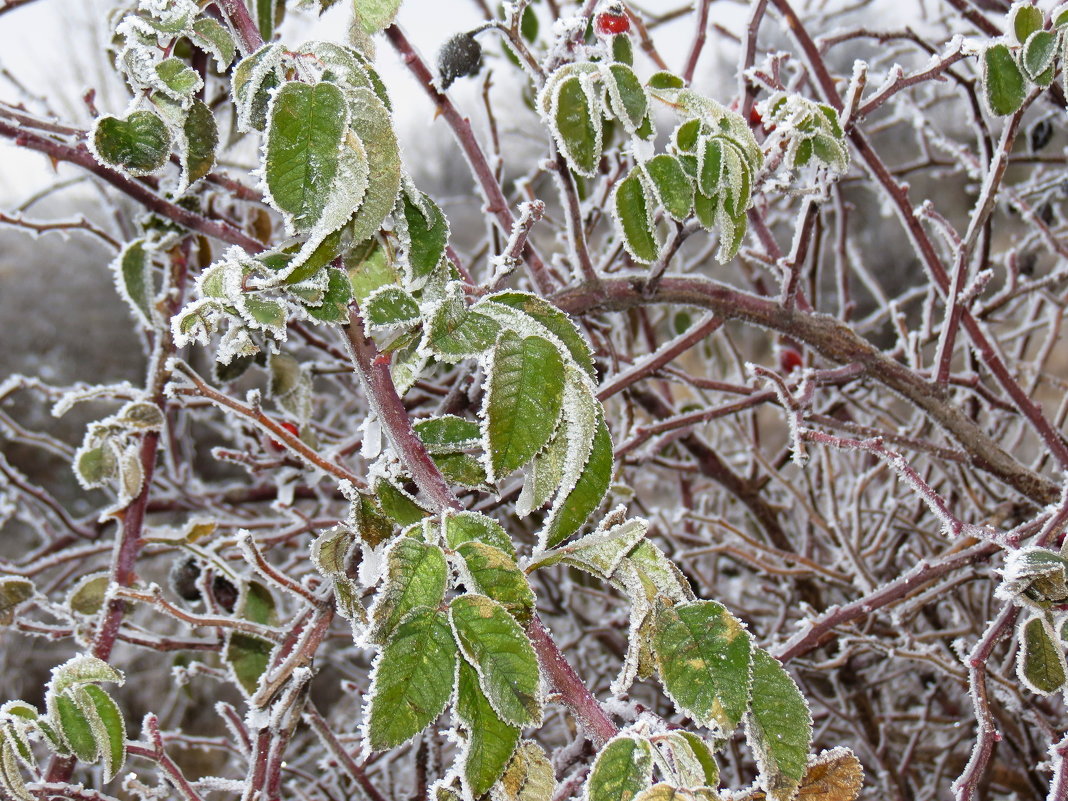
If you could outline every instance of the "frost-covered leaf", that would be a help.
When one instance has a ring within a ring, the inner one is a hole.
[[[369,695],[369,708],[366,716],[369,747],[376,752],[398,746],[417,734],[441,714],[452,695],[456,673],[456,644],[445,614],[434,609],[419,607],[410,611],[393,632],[376,662]]]
[[[430,453],[448,453],[464,450],[479,445],[481,440],[481,431],[478,423],[453,415],[444,415],[414,422],[413,428]]]
[[[1068,599],[1068,559],[1058,553],[1047,548],[1029,546],[1013,551],[1006,561],[1002,574],[1002,580],[996,591],[996,595],[1007,600],[1014,600],[1017,596],[1025,595],[1027,599],[1034,601],[1057,602]]]
[[[521,729],[501,720],[482,691],[477,672],[466,661],[461,660],[459,671],[456,713],[461,724],[467,732],[468,740],[464,750],[462,779],[472,797],[477,798],[488,792],[504,771],[515,750],[520,737]]]
[[[542,538],[546,547],[554,547],[579,529],[600,504],[608,489],[614,468],[614,452],[610,434],[602,416],[599,416],[588,457],[577,481],[566,495],[557,499],[545,524]]]
[[[389,481],[383,479],[376,482],[374,489],[375,495],[382,512],[390,519],[402,526],[408,526],[420,521],[429,514],[413,497]]]
[[[151,276],[151,261],[145,239],[139,238],[128,243],[112,263],[111,267],[115,272],[121,295],[141,322],[147,326],[153,323],[152,302],[154,291]]]
[[[123,674],[103,660],[87,654],[83,654],[73,657],[62,664],[52,669],[47,696],[60,694],[69,688],[76,687],[91,683],[111,682],[121,685],[124,681]]]
[[[188,98],[200,89],[203,85],[200,75],[182,60],[173,57],[164,59],[156,65],[155,70],[160,82],[160,89],[171,97],[177,100]]]
[[[224,658],[228,664],[237,683],[247,694],[252,695],[256,690],[260,678],[267,669],[274,646],[272,642],[243,632],[230,631]],[[235,611],[237,617],[255,623],[273,625],[277,619],[273,597],[267,587],[259,582],[251,581],[243,585]]]
[[[94,155],[104,164],[138,176],[155,172],[166,163],[171,147],[171,135],[164,121],[152,111],[134,111],[126,118],[103,116],[96,119],[91,136]]]
[[[516,515],[522,518],[545,505],[557,490],[563,480],[565,465],[568,457],[569,439],[567,434],[571,427],[565,419],[559,426],[554,436],[541,452],[535,456],[525,478],[523,487],[516,505]],[[565,418],[567,413],[565,403]]]
[[[351,129],[361,143],[366,155],[371,179],[364,194],[360,205],[353,218],[351,236],[353,242],[363,242],[376,234],[381,228],[383,222],[393,209],[401,186],[402,174],[400,151],[389,109],[374,91],[361,88],[347,90],[347,94]]]
[[[75,702],[70,693],[62,692],[54,695],[54,706],[56,713],[53,721],[65,744],[80,761],[91,764],[99,757],[99,747],[88,718]]]
[[[665,739],[669,746],[679,779],[682,784],[693,787],[705,786],[715,788],[719,783],[719,769],[711,748],[701,737],[690,731],[681,730],[667,734]]]
[[[347,275],[340,269],[330,267],[325,270],[327,281],[327,287],[320,304],[306,307],[306,312],[316,321],[329,323],[346,323],[349,318],[349,304],[352,299],[351,285]]]
[[[448,482],[474,488],[488,488],[488,481],[485,469],[481,461],[474,456],[464,453],[445,453],[432,455],[432,459],[446,480]]]
[[[265,128],[270,92],[280,84],[279,75],[284,49],[279,42],[269,42],[237,63],[233,71],[232,78],[232,93],[237,114],[237,128],[241,133]]]
[[[983,56],[983,80],[984,94],[989,109],[995,116],[1005,116],[1013,113],[1022,105],[1027,89],[1026,80],[1009,48],[1004,43],[997,43],[988,47]]]
[[[647,740],[623,734],[615,737],[606,744],[597,755],[586,784],[586,798],[590,801],[629,801],[649,785],[652,777],[653,759],[652,749]]]
[[[354,7],[357,22],[366,34],[376,34],[391,24],[399,9],[402,0],[355,0]]]
[[[745,717],[745,733],[759,768],[761,785],[773,801],[789,801],[794,798],[806,772],[812,737],[812,721],[808,706],[795,682],[776,659],[761,649],[754,649],[752,660],[751,706]]]
[[[516,750],[506,771],[494,792],[493,801],[552,801],[556,788],[555,773],[552,764],[543,748],[533,740],[524,740]]]
[[[97,741],[98,749],[104,764],[104,781],[110,781],[121,769],[125,760],[126,727],[121,711],[113,699],[99,687],[89,684],[77,690],[76,701],[88,720],[100,725],[93,727],[93,733]]]
[[[647,264],[655,261],[659,253],[660,246],[655,234],[653,222],[653,214],[647,191],[637,171],[632,171],[629,175],[617,184],[613,200],[613,210],[623,236],[623,243],[630,255],[638,262]]]
[[[200,17],[193,22],[190,38],[198,47],[214,57],[219,73],[224,72],[232,62],[236,53],[236,45],[230,31],[218,21],[209,17]]]
[[[507,331],[498,341],[489,371],[489,386],[485,406],[485,427],[491,479],[497,481],[528,463],[549,441],[556,429],[564,398],[564,369],[561,354],[551,342],[539,336],[520,337]]]
[[[421,197],[419,203],[414,202],[405,191],[401,196],[402,213],[404,222],[403,232],[407,241],[408,259],[415,279],[425,278],[431,274],[444,255],[449,235],[449,228],[447,220],[437,205],[425,193]]]
[[[644,168],[650,180],[653,191],[657,198],[658,202],[674,220],[681,221],[689,216],[693,206],[694,186],[677,157],[667,154],[659,154],[645,163]]]
[[[19,801],[37,801],[36,797],[29,792],[26,787],[18,766],[15,746],[6,738],[0,738],[0,789],[4,789]]]
[[[586,176],[593,176],[596,172],[602,152],[602,123],[600,110],[594,94],[583,78],[577,75],[571,75],[555,84],[550,115],[553,133],[562,154],[577,173]]]
[[[459,549],[464,542],[480,542],[501,550],[514,560],[516,556],[515,547],[504,528],[494,520],[477,512],[465,511],[446,516],[444,525],[446,542],[451,549]]]
[[[742,623],[718,603],[711,601],[698,601],[674,606],[663,605],[656,618],[653,646],[660,675],[666,692],[678,708],[700,725],[712,728],[722,736],[729,736],[745,714],[750,698],[751,641]]]
[[[468,309],[464,301],[462,289],[458,284],[451,284],[442,303],[434,310],[424,335],[424,345],[436,356],[446,362],[456,362],[482,353],[495,342],[500,328],[498,323],[484,314]]]
[[[1017,670],[1020,680],[1033,692],[1040,695],[1049,695],[1061,689],[1068,680],[1068,670],[1063,647],[1058,641],[1051,624],[1045,615],[1035,615],[1026,620],[1020,627],[1019,636],[1021,647],[1017,660]]]
[[[103,608],[107,591],[110,585],[110,573],[101,571],[89,574],[81,578],[73,587],[67,598],[67,606],[75,613],[85,615],[95,615]]]
[[[419,320],[419,305],[409,293],[397,286],[385,286],[375,292],[363,304],[364,317],[370,326],[385,327],[396,325],[409,325]]]
[[[483,303],[491,302],[504,305],[519,310],[544,327],[562,342],[578,366],[592,378],[597,377],[591,348],[575,324],[568,315],[548,301],[530,293],[515,291],[508,291],[494,294],[484,299]]]
[[[309,230],[317,224],[327,204],[338,169],[341,148],[348,119],[348,104],[342,90],[332,83],[322,83],[314,86],[292,81],[284,84],[272,98],[264,151],[264,167],[265,183],[272,205],[287,214],[288,223],[296,230]]]
[[[486,596],[467,594],[453,599],[450,605],[450,619],[463,655],[477,671],[482,689],[493,708],[504,721],[517,726],[536,725],[541,721],[540,674],[537,659],[532,646],[520,626],[504,607]]]
[[[613,116],[622,123],[628,133],[635,133],[641,125],[646,116],[648,108],[648,98],[641,82],[630,66],[620,63],[606,65],[604,73],[604,82],[607,90],[608,104]]]
[[[1043,27],[1044,21],[1041,9],[1026,2],[1017,2],[1010,11],[1010,28],[1018,44],[1024,44],[1031,35]]]
[[[1039,86],[1047,86],[1052,82],[1054,61],[1057,54],[1059,40],[1055,33],[1043,30],[1036,30],[1027,38],[1022,51],[1021,61],[1024,71],[1030,80]]]
[[[360,593],[358,585],[348,574],[349,561],[356,542],[356,534],[346,526],[338,526],[323,533],[312,543],[311,556],[314,565],[321,574],[333,582],[338,611],[342,616],[351,621],[367,622],[367,614],[360,600]]]
[[[640,519],[632,519],[604,530],[600,529],[566,546],[562,546],[549,551],[538,557],[530,567],[543,567],[561,562],[584,570],[606,580],[614,573],[620,562],[645,536],[648,526],[647,521]]]
[[[184,184],[188,186],[199,180],[209,173],[215,164],[218,141],[218,132],[215,117],[206,104],[199,100],[194,100],[185,118],[182,128],[181,160]]]
[[[447,577],[447,568],[444,553],[438,546],[426,544],[410,537],[401,537],[392,544],[387,555],[385,581],[377,596],[370,613],[373,625],[370,637],[373,642],[384,642],[399,623],[411,610],[419,606],[436,607],[444,599]]]
[[[534,608],[534,596],[524,574],[517,566],[512,556],[499,548],[476,541],[467,541],[455,549],[464,562],[464,567],[470,582],[464,581],[471,589],[489,597],[501,604],[523,625],[529,621]]]
[[[0,626],[8,626],[13,622],[15,610],[19,605],[33,596],[35,592],[35,585],[31,580],[21,577],[10,576],[0,579]]]
[[[398,282],[399,277],[388,251],[375,237],[354,248],[345,258],[345,263],[355,299],[362,304],[377,288]]]

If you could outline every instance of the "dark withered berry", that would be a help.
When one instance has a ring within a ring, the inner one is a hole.
[[[440,85],[443,90],[449,88],[456,78],[477,75],[481,68],[482,62],[482,48],[472,32],[464,32],[451,37],[438,51],[437,62],[440,79]]]

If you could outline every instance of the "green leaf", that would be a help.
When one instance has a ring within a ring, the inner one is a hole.
[[[615,61],[629,66],[633,66],[633,46],[630,37],[626,34],[618,34],[613,37],[611,42],[612,58]]]
[[[578,530],[600,504],[608,489],[614,468],[614,453],[610,434],[602,416],[598,420],[589,456],[581,474],[575,485],[565,497],[557,500],[545,525],[545,547],[554,547]]]
[[[382,511],[386,516],[402,526],[408,526],[421,520],[430,513],[417,503],[414,498],[385,479],[381,479],[374,485],[374,491]]]
[[[252,295],[245,295],[242,299],[242,306],[238,309],[243,312],[242,316],[252,328],[284,330],[286,319],[286,307],[277,301],[265,300]]]
[[[592,378],[596,378],[596,371],[593,360],[592,350],[576,325],[567,314],[548,301],[530,293],[515,291],[495,293],[482,301],[501,304],[519,310],[547,329],[562,342],[577,364]]]
[[[391,635],[375,665],[369,696],[370,700],[367,716],[367,735],[370,748],[375,751],[390,749],[402,744],[421,731],[443,712],[453,692],[456,669],[456,644],[446,616],[437,610],[423,607],[412,610]]]
[[[703,739],[693,732],[682,730],[676,735],[688,744],[690,751],[701,767],[702,779],[700,784],[710,787],[717,787],[719,783],[719,768],[713,753],[711,749]]]
[[[791,801],[806,773],[812,737],[812,721],[808,706],[797,685],[776,659],[761,649],[754,649],[752,664],[752,690],[751,707],[745,719],[746,736],[761,774],[761,783],[772,801]]]
[[[197,72],[179,58],[170,57],[156,64],[155,69],[157,75],[163,85],[163,91],[176,99],[189,97],[202,86],[202,82]]]
[[[231,631],[228,642],[225,657],[239,685],[250,695],[256,691],[260,678],[267,669],[274,646],[272,642],[243,632]],[[277,621],[275,602],[268,588],[260,582],[250,581],[243,585],[235,610],[235,616],[254,623],[273,626]]]
[[[1011,22],[1011,29],[1018,43],[1022,45],[1034,32],[1039,30],[1043,27],[1044,21],[1042,11],[1036,6],[1021,2],[1016,4],[1010,12]]]
[[[151,277],[151,261],[145,246],[145,239],[141,238],[131,241],[126,245],[112,264],[112,269],[116,272],[120,293],[129,305],[139,320],[146,325],[152,325],[152,300],[154,293]]]
[[[87,717],[67,692],[55,693],[54,702],[57,715],[54,722],[65,743],[79,760],[86,763],[93,763],[99,755],[98,745]]]
[[[660,71],[653,74],[647,82],[647,86],[654,89],[681,89],[685,87],[685,83],[682,78],[668,71]]]
[[[261,38],[269,42],[273,35],[277,19],[279,8],[279,0],[254,0],[257,25]]]
[[[688,217],[693,206],[694,186],[677,157],[666,154],[659,154],[645,163],[644,168],[651,181],[652,187],[659,203],[674,220],[681,221]]]
[[[218,132],[215,117],[206,104],[199,100],[194,100],[186,116],[183,126],[184,145],[181,159],[186,185],[191,185],[209,173],[215,164],[218,141]]]
[[[348,105],[341,89],[330,83],[321,83],[314,86],[292,81],[284,84],[275,95],[271,105],[264,152],[264,170],[266,187],[272,204],[285,213],[291,226],[298,231],[311,229],[319,220],[326,206],[339,165],[339,154],[348,118]]]
[[[454,598],[450,605],[450,619],[462,653],[478,674],[481,687],[491,705],[502,720],[515,726],[537,725],[541,721],[540,676],[538,663],[533,648],[519,624],[500,604],[485,596],[466,594]]]
[[[448,222],[438,206],[426,195],[422,193],[419,204],[415,203],[405,191],[402,195],[402,210],[408,243],[408,258],[415,278],[424,278],[430,275],[445,254],[449,233]]]
[[[557,427],[564,398],[564,368],[560,353],[552,343],[539,336],[520,337],[507,331],[499,339],[489,371],[489,387],[485,406],[486,428],[491,480],[497,481],[528,463],[549,441]]]
[[[554,769],[543,748],[532,740],[524,740],[517,749],[500,782],[498,797],[501,801],[552,801],[556,788],[556,783]]]
[[[623,243],[629,254],[638,262],[648,264],[656,260],[660,249],[654,230],[652,213],[643,183],[637,171],[633,169],[629,175],[617,184],[613,202],[616,218],[619,223],[623,237]]]
[[[470,541],[460,545],[456,550],[463,560],[470,582],[471,589],[489,597],[503,605],[517,620],[522,626],[530,620],[534,607],[534,596],[524,574],[518,567],[512,556],[499,548],[476,541]]]
[[[501,550],[514,560],[516,556],[515,547],[507,533],[496,521],[477,512],[465,511],[446,516],[444,525],[446,542],[451,549],[459,549],[464,542],[480,542]]]
[[[91,138],[95,156],[105,165],[124,170],[134,175],[145,175],[157,171],[166,163],[171,147],[171,136],[165,123],[158,115],[149,111],[135,111],[124,119],[108,116],[99,117],[94,125]]]
[[[462,778],[472,797],[477,798],[488,792],[504,771],[515,750],[521,734],[520,728],[502,721],[489,703],[480,686],[477,672],[465,661],[460,661],[456,713],[462,726],[468,731],[468,741],[464,753]]]
[[[20,577],[5,577],[0,580],[0,625],[5,626],[9,625],[13,622],[15,609],[22,603],[32,597],[35,592],[35,586],[31,580]]]
[[[533,562],[528,570],[548,566],[562,561],[604,579],[611,577],[620,562],[645,536],[648,526],[646,521],[639,519],[631,519],[605,530],[599,530],[579,539],[568,545],[550,550]]]
[[[379,326],[408,325],[418,321],[420,312],[419,305],[410,294],[397,286],[391,285],[380,288],[363,303],[365,320],[372,326]]]
[[[79,699],[91,704],[93,714],[98,718],[107,741],[97,743],[104,763],[104,781],[111,781],[121,769],[125,760],[126,727],[121,711],[113,699],[96,685],[86,685],[78,691],[80,695]],[[82,706],[88,717],[89,713],[84,702]]]
[[[104,661],[91,655],[81,654],[54,668],[51,673],[51,678],[48,688],[48,695],[58,695],[70,688],[78,687],[90,683],[113,682],[120,685],[124,682],[123,674]]]
[[[369,494],[364,492],[359,492],[352,504],[351,511],[352,521],[355,525],[356,532],[362,541],[374,548],[393,535],[393,527]]]
[[[352,298],[352,291],[348,276],[342,270],[331,267],[326,269],[327,285],[321,304],[314,306],[308,306],[304,309],[312,318],[321,322],[332,323],[346,323],[349,318],[348,306]]]
[[[481,438],[481,432],[478,423],[453,415],[444,415],[414,422],[413,428],[430,453],[448,453],[467,449],[479,445]]]
[[[433,461],[448,482],[474,488],[485,487],[488,483],[485,468],[480,460],[466,453],[446,453],[431,455]]]
[[[498,323],[485,315],[468,309],[463,298],[462,287],[453,283],[447,291],[446,297],[433,314],[424,334],[424,345],[439,358],[448,362],[456,362],[482,353],[495,342],[500,327]]]
[[[983,56],[983,84],[987,103],[990,110],[994,115],[1003,116],[1011,114],[1021,107],[1026,95],[1026,81],[1012,53],[1006,45],[999,43],[988,47]]]
[[[68,596],[67,605],[74,613],[85,615],[95,615],[103,608],[107,591],[110,585],[110,574],[106,572],[95,572],[82,577],[73,588]]]
[[[1048,86],[1053,80],[1053,63],[1057,53],[1058,38],[1056,34],[1043,30],[1037,30],[1027,38],[1022,51],[1022,64],[1025,72],[1031,81],[1041,86]]]
[[[544,449],[535,456],[525,478],[523,487],[516,505],[516,514],[522,518],[545,505],[561,485],[569,453],[569,433],[572,428],[567,421],[565,403],[565,419],[561,421],[556,433]]]
[[[366,34],[375,34],[390,25],[395,17],[401,5],[401,0],[354,0],[354,6],[357,22]]]
[[[190,38],[198,47],[214,57],[219,72],[223,74],[232,62],[236,53],[236,45],[232,36],[228,29],[216,20],[209,17],[200,17],[193,22]]]
[[[587,781],[586,794],[588,801],[630,801],[650,783],[652,775],[653,761],[652,748],[646,740],[626,735],[619,735],[610,740],[598,753]]]
[[[607,65],[607,74],[605,81],[609,103],[613,115],[621,122],[628,133],[635,133],[645,118],[648,110],[648,98],[640,80],[631,68],[625,64],[616,63]]]
[[[392,544],[387,555],[386,579],[370,612],[374,628],[369,636],[372,642],[384,642],[405,616],[418,606],[435,607],[444,600],[447,577],[447,568],[444,553],[438,546],[425,544],[409,537],[401,537]]]
[[[394,208],[401,183],[402,174],[400,150],[388,108],[376,92],[363,88],[347,89],[350,123],[352,131],[360,141],[365,152],[371,180],[363,196],[362,201],[352,220],[352,242],[362,242],[377,234],[386,218]]]
[[[277,42],[270,42],[240,61],[235,66],[232,77],[232,92],[237,114],[236,126],[239,131],[262,130],[266,124],[268,106],[272,90],[280,84],[278,74],[284,52],[282,45]]]
[[[589,177],[595,174],[600,160],[602,145],[601,119],[592,96],[586,90],[580,77],[573,75],[560,80],[552,97],[551,119],[556,140],[562,154],[577,173]]]
[[[353,294],[357,301],[362,304],[378,288],[397,282],[399,277],[386,250],[375,237],[354,248],[345,258],[345,265],[348,272]]]
[[[1034,693],[1045,696],[1058,691],[1068,682],[1068,672],[1063,647],[1059,644],[1049,621],[1045,616],[1036,615],[1027,620],[1020,628],[1020,638],[1021,648],[1017,660],[1017,670],[1020,680]]]
[[[729,736],[742,718],[749,704],[749,691],[751,652],[750,638],[742,623],[718,603],[711,601],[698,601],[674,606],[664,605],[656,617],[653,647],[657,664],[666,692],[678,708],[700,725],[712,728],[721,736]]]
[[[20,801],[37,801],[36,797],[28,791],[19,769],[16,754],[16,747],[6,738],[0,738],[0,788],[6,789],[12,796]]]
[[[1052,19],[1052,23],[1055,28],[1059,28],[1068,23],[1068,4],[1062,3],[1054,9],[1051,15]]]

